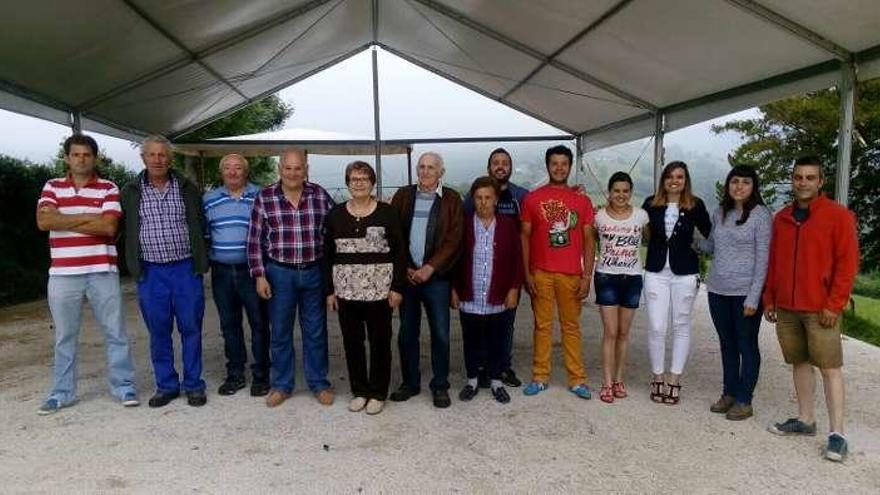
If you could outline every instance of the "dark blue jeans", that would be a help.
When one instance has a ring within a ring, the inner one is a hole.
[[[759,307],[753,316],[747,317],[743,316],[743,304],[746,296],[724,296],[709,291],[708,297],[710,313],[720,341],[723,371],[723,394],[734,397],[737,402],[750,405],[758,378],[761,360],[758,342],[758,335],[763,310]]]
[[[421,378],[419,367],[420,361],[420,328],[422,304],[425,309],[431,334],[431,357],[433,377],[430,383],[431,391],[448,391],[450,319],[449,313],[450,295],[450,283],[447,279],[433,278],[427,282],[417,285],[409,285],[405,288],[400,313],[401,326],[398,337],[403,383],[413,390],[420,390]]]
[[[246,314],[251,330],[251,349],[253,360],[251,367],[254,382],[269,382],[269,322],[267,302],[259,298],[256,292],[255,280],[250,277],[246,263],[236,265],[212,262],[211,267],[212,292],[217,309],[224,342],[227,376],[233,378],[243,378],[247,355],[243,325],[243,313]]]
[[[266,266],[266,275],[272,291],[272,296],[269,300],[269,305],[271,333],[271,388],[291,394],[294,389],[295,357],[293,329],[298,308],[302,335],[304,376],[310,390],[315,393],[331,387],[327,379],[328,369],[328,343],[326,319],[326,310],[320,266],[316,265],[305,269],[297,269],[270,262]]]
[[[161,264],[143,262],[143,275],[137,286],[140,310],[150,335],[150,349],[157,390],[163,393],[179,392],[181,386],[175,366],[172,334],[175,321],[181,337],[183,368],[183,389],[188,392],[204,391],[206,386],[202,377],[202,325],[205,304],[202,275],[194,273],[193,259],[189,258],[181,261]]]

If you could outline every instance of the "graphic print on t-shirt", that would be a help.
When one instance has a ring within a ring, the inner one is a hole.
[[[638,248],[640,244],[642,226],[630,224],[603,224],[598,226],[603,249],[600,263],[603,268],[633,269],[638,263]]]
[[[549,244],[551,248],[560,248],[568,246],[571,242],[570,235],[570,231],[574,229],[577,224],[578,216],[576,212],[569,210],[562,201],[555,199],[550,199],[539,202],[544,219],[549,223]]]

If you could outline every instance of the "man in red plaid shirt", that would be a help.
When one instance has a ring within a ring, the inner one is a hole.
[[[279,182],[262,189],[255,199],[251,216],[247,244],[248,262],[251,276],[256,277],[256,288],[260,297],[268,300],[271,331],[271,391],[266,399],[267,407],[275,407],[283,403],[293,393],[295,369],[294,365],[293,328],[298,307],[303,346],[303,364],[305,377],[310,390],[321,404],[330,406],[335,398],[327,378],[328,368],[328,352],[326,316],[322,283],[321,264],[323,239],[321,231],[325,217],[333,205],[332,199],[322,187],[306,180],[308,168],[305,154],[298,149],[283,153],[279,163]]]

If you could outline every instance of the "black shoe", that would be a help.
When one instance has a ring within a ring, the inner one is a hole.
[[[389,399],[395,402],[401,402],[406,401],[412,397],[419,394],[421,390],[414,390],[403,383],[398,389],[390,394]]]
[[[509,395],[504,387],[498,387],[494,389],[493,388],[492,393],[496,401],[503,404],[509,403],[511,399]]]
[[[154,408],[164,407],[179,396],[179,390],[174,392],[157,392],[149,399],[148,403],[149,407]]]
[[[478,388],[490,388],[490,380],[487,373],[486,369],[480,369],[478,373]]]
[[[254,381],[251,386],[250,391],[250,395],[254,397],[258,397],[265,396],[269,393],[271,387],[268,382],[264,381]]]
[[[468,384],[460,391],[458,398],[462,401],[466,402],[472,400],[478,393],[478,388],[474,388],[472,385]]]
[[[435,407],[440,408],[447,408],[451,406],[451,400],[447,390],[436,390],[432,392],[433,394],[433,403]]]
[[[187,401],[188,405],[195,407],[200,407],[205,405],[207,401],[206,395],[204,391],[186,391]]]
[[[512,369],[509,369],[501,372],[501,380],[504,385],[516,388],[521,386],[522,384],[521,380],[517,377],[515,373]]]
[[[221,385],[218,390],[218,394],[221,395],[227,396],[235,394],[237,391],[242,389],[246,386],[246,382],[244,377],[227,377]]]

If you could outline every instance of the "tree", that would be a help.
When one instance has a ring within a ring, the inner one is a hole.
[[[803,154],[816,154],[826,167],[826,192],[833,197],[837,156],[840,94],[836,88],[830,88],[760,106],[761,117],[734,121],[713,127],[713,132],[737,132],[745,140],[730,156],[730,163],[756,166],[762,179],[764,197],[773,205],[789,198],[791,165],[796,157]],[[876,206],[880,198],[880,80],[860,82],[857,89],[857,102],[854,124],[855,136],[853,143],[849,206],[856,214],[859,224],[863,271],[880,268],[880,211]]]
[[[112,181],[121,189],[126,183],[134,179],[138,175],[131,171],[124,166],[115,162],[100,149],[96,161],[96,171],[99,177]],[[53,166],[55,177],[61,177],[67,174],[67,165],[64,159],[64,155],[63,144],[61,144]]]
[[[186,140],[194,141],[257,133],[279,129],[293,112],[293,108],[278,97],[273,95],[254,103],[232,114],[184,136]],[[274,180],[274,167],[272,159],[268,157],[248,157],[251,180],[262,185]],[[221,183],[218,167],[219,158],[204,158],[204,185],[217,185]],[[176,163],[177,167],[183,167],[183,157],[178,157]]]
[[[55,175],[51,166],[33,164],[26,160],[20,160],[0,154],[0,194],[6,207],[0,210],[0,306],[6,305],[41,297],[45,294],[49,263],[47,233],[37,230],[35,219],[36,206],[44,183]]]

